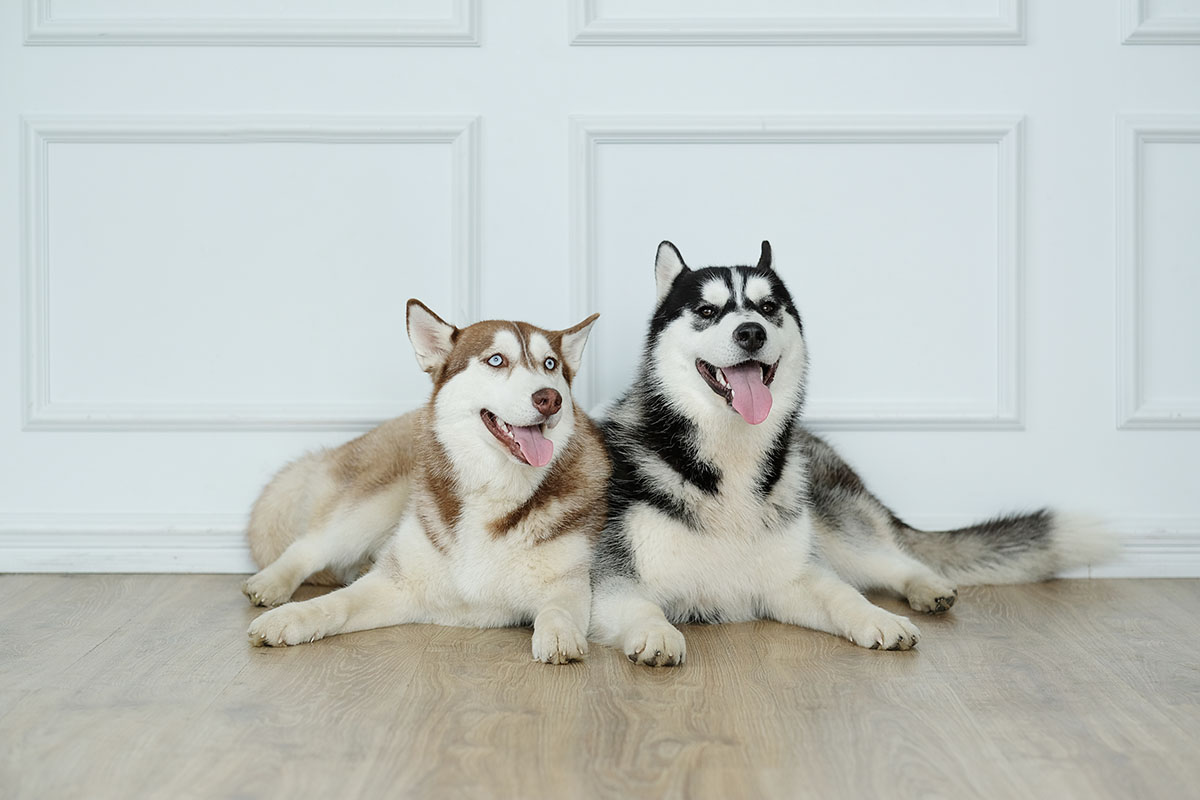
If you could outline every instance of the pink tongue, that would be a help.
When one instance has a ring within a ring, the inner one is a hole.
[[[518,427],[514,425],[512,432],[525,458],[532,466],[541,467],[549,463],[553,453],[553,442],[545,438],[542,434],[539,426]]]
[[[767,418],[772,405],[772,398],[769,388],[763,383],[761,366],[755,362],[721,369],[733,393],[732,406],[749,424],[759,424]]]

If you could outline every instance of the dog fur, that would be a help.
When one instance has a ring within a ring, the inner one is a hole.
[[[256,618],[247,632],[254,645],[295,645],[335,634],[413,622],[476,627],[533,625],[532,657],[547,663],[565,663],[585,655],[590,606],[589,566],[592,547],[605,518],[605,489],[609,466],[598,430],[572,400],[571,388],[595,314],[569,330],[549,331],[521,322],[485,321],[460,329],[445,322],[420,302],[408,301],[408,332],[420,366],[433,377],[433,392],[427,406],[382,425],[341,447],[308,455],[286,466],[267,486],[252,510],[248,533],[252,554],[262,570],[245,582],[244,592],[256,606],[285,603],[303,581],[350,585],[309,601],[281,605]]]
[[[686,654],[685,639],[673,623],[737,621],[768,618],[832,633],[868,648],[907,649],[916,645],[920,632],[910,620],[870,604],[860,592],[874,587],[900,594],[916,612],[942,613],[955,603],[958,584],[1034,581],[1063,569],[1097,561],[1112,553],[1113,540],[1094,523],[1049,511],[1000,518],[958,531],[922,532],[909,527],[879,501],[829,445],[800,426],[808,356],[801,319],[791,295],[773,267],[770,245],[764,241],[757,266],[688,268],[674,245],[663,241],[656,256],[657,307],[650,322],[642,364],[633,387],[616,403],[602,427],[613,465],[607,524],[593,566],[592,640],[621,648],[633,662],[654,666],[682,664]]]

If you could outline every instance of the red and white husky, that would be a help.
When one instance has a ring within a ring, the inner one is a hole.
[[[252,554],[262,570],[245,582],[244,591],[255,605],[282,605],[256,618],[248,630],[253,645],[294,645],[336,634],[412,622],[478,627],[533,625],[532,656],[545,663],[565,663],[585,655],[590,609],[589,564],[592,546],[604,523],[608,462],[598,430],[572,400],[571,388],[595,314],[569,330],[549,331],[518,321],[484,321],[459,330],[415,300],[408,301],[408,333],[420,365],[433,379],[433,393],[426,407],[393,420],[336,449],[310,454],[288,465],[267,486],[253,508],[248,533]],[[285,603],[304,580],[349,585],[313,600]]]

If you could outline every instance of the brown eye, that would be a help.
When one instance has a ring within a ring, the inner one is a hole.
[[[705,305],[697,308],[697,313],[704,318],[710,318],[714,316],[716,312],[716,308],[711,305]]]
[[[778,305],[772,301],[766,301],[759,304],[759,311],[764,315],[769,316],[774,314],[778,309]]]
[[[488,364],[493,367],[502,367],[505,363],[505,359],[502,354],[496,353],[491,356],[487,361]]]

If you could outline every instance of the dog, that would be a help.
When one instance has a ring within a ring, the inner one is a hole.
[[[416,299],[407,304],[407,330],[420,367],[432,377],[433,391],[428,404],[333,450],[310,454],[288,465],[269,483],[253,507],[247,532],[252,554],[261,569],[242,588],[254,605],[284,604],[304,580],[349,585],[314,599],[281,605],[256,618],[247,631],[254,645],[296,645],[336,634],[414,622],[473,627],[532,625],[532,658],[553,665],[580,659],[586,654],[590,607],[589,567],[593,545],[604,523],[609,466],[599,430],[572,400],[571,389],[595,315],[568,329],[550,332],[523,322],[485,321],[460,329],[449,324]]]
[[[916,612],[943,613],[955,603],[958,584],[1020,582],[1044,579],[1063,569],[1094,562],[1111,554],[1114,542],[1096,523],[1047,510],[999,518],[956,531],[924,532],[909,527],[867,490],[862,480],[827,443],[801,427],[808,353],[797,305],[773,266],[770,244],[764,240],[757,266],[689,268],[672,242],[660,243],[655,262],[657,298],[637,379],[601,424],[612,465],[608,517],[593,567],[592,641],[621,648],[632,662],[653,666],[678,665],[686,659],[685,639],[674,624],[770,619],[840,635],[863,647],[902,651],[916,646],[920,631],[910,620],[873,605],[860,592],[873,587],[902,595]]]

